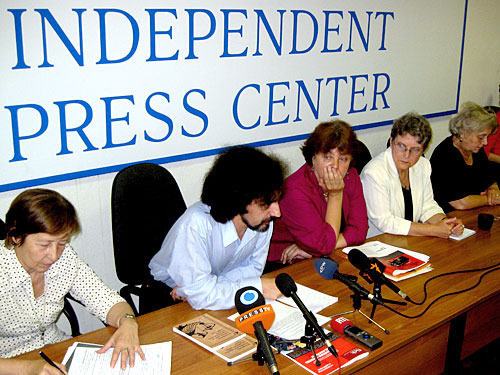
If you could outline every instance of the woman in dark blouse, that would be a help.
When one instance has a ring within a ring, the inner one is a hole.
[[[496,132],[498,127],[495,115],[485,110],[480,106],[471,102],[465,102],[459,112],[450,120],[449,129],[452,135],[441,142],[434,151],[431,158],[432,172],[431,178],[435,199],[445,212],[468,209],[488,205],[500,205],[500,191],[494,174],[483,147],[487,144],[487,139],[490,134]]]

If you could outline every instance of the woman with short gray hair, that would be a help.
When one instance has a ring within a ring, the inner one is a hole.
[[[490,165],[483,147],[487,144],[487,139],[489,135],[497,131],[498,126],[495,115],[487,111],[482,107],[472,102],[466,102],[461,107],[458,113],[450,119],[449,128],[451,135],[440,143],[434,151],[431,158],[432,172],[431,177],[435,198],[445,212],[468,209],[488,205],[500,205],[500,191],[493,170]]]
[[[368,238],[383,233],[388,233],[400,235],[448,237],[452,234],[463,234],[463,224],[458,218],[448,218],[434,199],[430,181],[431,169],[429,161],[422,156],[432,136],[432,130],[428,121],[422,116],[414,112],[410,112],[395,120],[391,132],[389,147],[369,162],[362,171],[361,175],[369,222]]]

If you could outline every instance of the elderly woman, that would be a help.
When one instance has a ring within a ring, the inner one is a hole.
[[[352,156],[356,151],[357,141],[355,133],[347,123],[338,120],[319,124],[305,142],[301,149],[306,162],[302,167],[286,179],[284,185],[284,195],[280,203],[282,218],[276,221],[270,247],[266,271],[279,267],[278,264],[284,264],[311,257],[331,254],[334,249],[361,243],[365,240],[368,227],[365,203],[360,180],[356,169],[351,166]]]
[[[138,338],[138,326],[130,306],[114,291],[108,288],[89,267],[78,256],[69,243],[70,238],[80,231],[80,225],[74,208],[71,203],[55,191],[44,189],[30,189],[18,195],[12,203],[6,216],[6,240],[0,242],[0,357],[7,358],[70,338],[57,328],[55,323],[63,308],[64,296],[68,293],[85,305],[90,312],[117,329],[105,345],[97,353],[103,353],[114,346],[110,367],[114,367],[121,353],[121,368],[126,368],[128,358],[131,368],[134,364],[136,352],[145,360]],[[61,373],[42,361],[26,361],[3,358],[0,362],[0,373],[33,374]]]
[[[488,205],[500,205],[500,192],[493,169],[490,165],[483,147],[487,144],[487,139],[490,134],[497,131],[498,126],[495,115],[476,104],[471,102],[465,102],[457,114],[450,119],[449,128],[452,135],[445,139],[437,146],[432,155],[431,160],[433,172],[431,178],[436,200],[446,212],[454,210],[461,210]]]
[[[429,122],[423,117],[415,113],[408,113],[396,120],[393,125],[390,137],[390,147],[369,162],[362,171],[361,178],[368,211],[369,225],[368,237],[384,233],[404,235],[447,237],[452,234],[460,234],[464,231],[462,223],[457,218],[447,218],[434,199],[430,178],[431,168],[429,161],[421,157],[431,138],[432,132]]]

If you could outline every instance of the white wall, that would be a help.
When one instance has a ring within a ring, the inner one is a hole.
[[[59,191],[74,204],[79,214],[83,228],[83,233],[73,240],[73,244],[82,258],[98,273],[107,284],[119,290],[121,284],[116,278],[112,246],[110,200],[111,185],[115,174],[108,174],[99,176],[47,185],[43,186]],[[469,0],[464,57],[462,74],[460,102],[471,100],[483,105],[499,105],[500,68],[500,23],[497,18],[500,13],[500,2],[496,0]],[[213,158],[208,157],[165,165],[175,177],[188,205],[198,200],[204,175],[210,166]],[[390,131],[390,126],[358,131],[358,136],[368,146],[373,156],[384,150]],[[300,142],[293,142],[272,147],[273,151],[282,157],[289,165],[291,173],[304,162],[299,150]],[[431,120],[434,134],[428,156],[439,142],[448,135],[448,116]],[[78,308],[78,313],[83,333],[102,327],[98,320]],[[20,191],[0,193],[0,216],[4,216],[11,202]],[[140,251],[140,234],[139,236],[137,251]],[[412,104],[408,103],[408,111],[412,110]]]

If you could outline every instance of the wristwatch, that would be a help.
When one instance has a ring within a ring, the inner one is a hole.
[[[127,314],[122,315],[119,320],[118,323],[119,323],[118,326],[120,326],[120,321],[124,318],[134,319],[135,321],[135,315],[129,313],[125,313]]]

